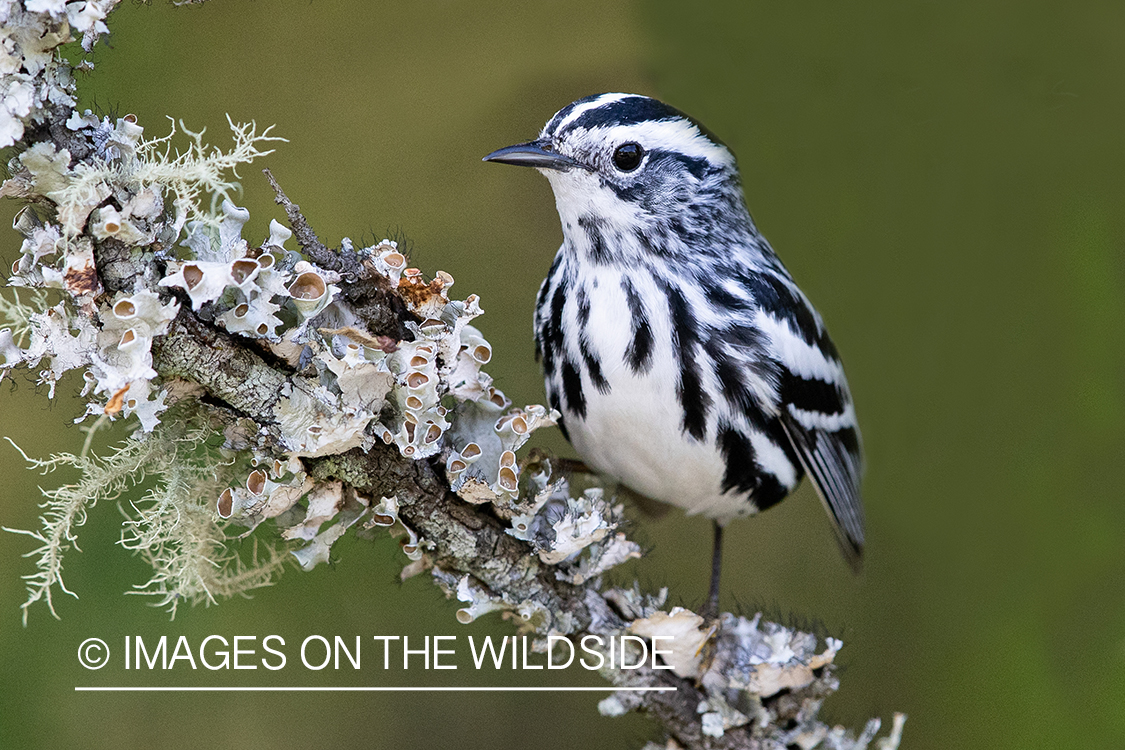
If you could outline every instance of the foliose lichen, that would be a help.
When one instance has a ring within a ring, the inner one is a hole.
[[[228,154],[205,146],[199,133],[191,133],[189,149],[171,154],[168,137],[145,140],[143,128],[130,115],[114,121],[72,111],[65,123],[86,151],[82,160],[47,139],[33,144],[13,158],[0,194],[31,202],[14,223],[25,238],[8,280],[10,286],[56,295],[57,303],[36,309],[10,301],[3,310],[15,325],[0,329],[0,379],[19,369],[35,369],[53,399],[57,383],[71,370],[82,372],[87,418],[137,418],[139,434],[154,433],[170,404],[199,395],[176,379],[161,378],[153,365],[153,341],[167,333],[184,305],[201,318],[235,336],[255,341],[296,371],[280,387],[266,417],[275,427],[270,440],[255,434],[228,441],[230,463],[254,466],[241,480],[211,495],[213,522],[257,526],[264,519],[277,519],[297,561],[306,569],[326,560],[333,542],[349,527],[372,518],[371,504],[358,494],[310,480],[300,460],[370,448],[379,440],[395,446],[405,458],[422,459],[447,451],[446,464],[473,463],[472,445],[483,446],[484,461],[474,470],[450,473],[459,487],[469,482],[476,499],[511,500],[516,497],[519,469],[514,454],[536,427],[553,423],[552,415],[538,405],[515,411],[481,368],[491,357],[491,346],[470,322],[483,312],[477,298],[450,299],[453,278],[442,272],[427,280],[388,239],[351,252],[405,302],[408,337],[397,340],[372,332],[340,292],[340,273],[317,265],[285,246],[293,232],[272,220],[268,238],[255,247],[242,236],[250,214],[223,197],[235,186],[222,172],[266,154],[257,144],[276,139],[249,126],[232,125],[236,145]],[[94,251],[109,242],[128,249],[142,270],[127,286],[109,294],[101,283]],[[424,564],[424,541],[402,524],[409,561]],[[201,205],[204,195],[218,197],[219,211],[212,216]],[[456,422],[462,451],[453,450],[447,433]]]
[[[83,49],[89,51],[100,35],[109,32],[104,20],[120,0],[84,0],[80,2],[66,2],[62,0],[0,0],[0,148],[9,146],[22,139],[26,126],[46,122],[52,106],[74,106],[74,80],[69,66],[55,56],[55,49],[72,40],[72,31],[81,32]]]

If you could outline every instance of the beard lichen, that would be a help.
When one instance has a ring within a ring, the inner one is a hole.
[[[246,560],[207,501],[231,483],[239,462],[221,448],[223,436],[213,429],[205,413],[184,404],[149,433],[138,432],[101,457],[60,452],[44,458],[32,458],[15,446],[31,468],[45,474],[66,468],[79,471],[79,480],[44,490],[40,530],[5,529],[35,538],[41,545],[24,556],[37,558],[37,572],[23,576],[27,584],[28,598],[22,606],[25,625],[30,605],[42,600],[57,619],[51,595],[57,590],[78,598],[63,582],[64,553],[77,548],[77,529],[86,523],[88,511],[99,503],[120,500],[134,489],[144,494],[128,502],[120,545],[141,555],[154,571],[149,580],[128,592],[156,597],[155,606],[165,607],[174,616],[179,603],[209,603],[269,584],[287,560],[283,552],[272,547],[260,554],[256,539]]]
[[[31,316],[49,307],[46,290],[33,289],[26,295],[30,298],[26,302],[20,299],[18,290],[13,290],[11,300],[0,294],[0,326],[0,355],[4,354],[3,345],[4,338],[3,331],[7,331],[13,343],[21,346],[26,343],[26,338],[32,329]]]
[[[194,133],[180,121],[180,129],[189,139],[188,147],[182,151],[171,151],[170,142],[176,132],[175,121],[171,117],[172,129],[166,136],[140,140],[137,145],[137,167],[131,178],[141,184],[152,184],[164,186],[175,196],[174,205],[184,218],[217,227],[223,215],[220,209],[221,202],[242,189],[238,183],[225,177],[228,171],[237,178],[237,167],[274,152],[270,150],[261,150],[258,145],[273,142],[286,142],[285,138],[270,135],[273,125],[258,133],[256,123],[236,123],[227,115],[228,124],[231,129],[233,144],[227,151],[206,144],[203,140],[206,128]],[[204,194],[211,195],[210,209],[204,212],[199,206]]]

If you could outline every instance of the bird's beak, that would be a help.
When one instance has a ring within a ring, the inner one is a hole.
[[[549,142],[541,140],[509,146],[495,151],[483,157],[483,161],[488,161],[521,166],[565,171],[574,168],[584,169],[590,171],[589,167],[569,157],[550,150]]]

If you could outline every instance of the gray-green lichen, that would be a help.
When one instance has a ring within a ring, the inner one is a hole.
[[[138,433],[104,458],[60,453],[41,460],[23,455],[30,467],[46,474],[65,467],[79,470],[80,480],[45,490],[41,530],[18,532],[33,537],[40,545],[28,555],[37,559],[37,571],[25,576],[29,597],[23,606],[25,624],[30,606],[42,600],[54,614],[52,595],[56,590],[73,595],[63,582],[63,554],[76,545],[78,528],[84,524],[88,512],[99,503],[114,502],[134,488],[142,490],[139,497],[130,501],[121,539],[123,546],[141,555],[152,567],[152,576],[129,593],[148,595],[174,613],[180,600],[210,602],[269,584],[285,560],[274,549],[254,550],[248,557],[240,555],[221,526],[215,523],[213,509],[199,497],[218,492],[237,474],[237,458],[223,448],[219,425],[187,401],[176,408],[176,413],[148,433]]]

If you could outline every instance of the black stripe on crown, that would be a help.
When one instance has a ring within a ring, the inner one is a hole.
[[[543,136],[553,136],[560,122],[566,118],[577,107],[603,95],[604,94],[597,94],[577,100],[559,110],[548,122],[544,127],[543,132]]]
[[[685,113],[658,100],[640,95],[629,95],[622,99],[611,101],[583,113],[576,119],[567,125],[567,130],[581,128],[589,130],[597,128],[639,124],[643,122],[658,122],[682,119],[691,123],[707,138],[714,143],[725,147],[725,143],[698,121]],[[549,136],[559,135],[556,130],[559,124],[566,119],[575,108],[605,95],[604,93],[582,98],[568,105],[555,114],[544,128],[544,135]]]
[[[684,113],[657,100],[640,96],[632,96],[619,100],[610,102],[587,111],[570,123],[569,128],[583,128],[588,130],[605,126],[620,126],[631,125],[652,121],[656,122],[680,119],[691,120]]]

